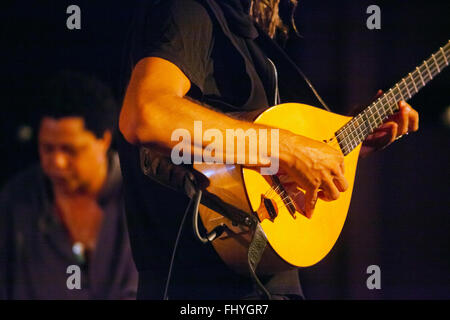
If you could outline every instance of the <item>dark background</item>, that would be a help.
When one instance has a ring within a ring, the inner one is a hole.
[[[400,140],[385,150],[360,161],[351,208],[342,234],[332,252],[317,265],[300,271],[306,296],[311,299],[449,299],[450,295],[449,174],[450,153],[449,146],[450,114],[444,122],[444,112],[450,108],[450,71],[446,70],[409,102],[421,114],[420,131]],[[72,69],[94,75],[111,85],[118,99],[120,95],[120,78],[125,41],[136,0],[123,2],[101,1],[4,1],[1,5],[1,102],[0,135],[2,167],[0,174],[0,184],[31,163],[37,161],[35,104],[42,82],[59,69]],[[290,40],[286,49],[308,76],[333,111],[344,114],[356,106],[368,104],[379,88],[386,90],[450,39],[450,2],[433,0],[349,1],[324,1],[300,0],[297,12],[298,28],[303,38]],[[67,30],[66,25],[66,7],[76,3],[81,9],[81,30]],[[367,267],[374,264],[381,268],[381,290],[370,290],[366,287]],[[377,4],[381,9],[381,30],[367,30],[367,6]],[[24,135],[24,128],[32,128],[31,136]]]

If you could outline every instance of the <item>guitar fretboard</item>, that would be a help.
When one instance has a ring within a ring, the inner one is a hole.
[[[344,155],[349,153],[364,140],[378,127],[391,115],[395,113],[399,109],[398,104],[399,101],[407,101],[412,97],[447,66],[449,65],[450,59],[450,39],[446,45],[442,47],[416,68],[370,105],[362,112],[353,118],[336,132],[335,136]]]

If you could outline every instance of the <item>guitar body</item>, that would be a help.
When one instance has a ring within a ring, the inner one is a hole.
[[[258,267],[258,274],[269,274],[288,269],[314,265],[325,257],[336,242],[344,224],[350,203],[360,146],[358,146],[344,158],[345,166],[345,176],[349,184],[348,190],[342,193],[337,201],[326,202],[318,199],[312,219],[308,219],[300,212],[290,212],[283,202],[282,196],[276,192],[266,193],[275,187],[257,171],[236,165],[210,165],[204,164],[194,165],[195,169],[201,172],[209,178],[210,184],[206,190],[219,196],[222,200],[246,212],[257,212],[262,227],[270,245],[266,250]],[[254,122],[288,130],[294,133],[325,142],[334,137],[334,133],[352,118],[306,105],[294,103],[288,103],[275,106],[261,113]],[[252,235],[250,229],[242,225],[236,226],[221,214],[201,205],[200,216],[207,232],[219,225],[227,225],[226,231],[212,243],[216,251],[226,264],[239,273],[248,273],[247,252]],[[277,216],[272,219],[260,213],[264,211],[263,199],[269,197],[276,208]],[[336,148],[339,148],[334,138]]]

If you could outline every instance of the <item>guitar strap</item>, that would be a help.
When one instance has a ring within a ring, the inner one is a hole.
[[[250,273],[253,279],[257,285],[263,292],[266,296],[268,300],[271,300],[271,295],[259,279],[256,274],[256,269],[258,265],[267,246],[268,242],[266,235],[263,230],[259,222],[255,226],[253,236],[251,242],[249,246],[247,255],[248,257],[248,262]]]

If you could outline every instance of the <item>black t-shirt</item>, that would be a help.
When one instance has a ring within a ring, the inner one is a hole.
[[[256,45],[248,38],[224,33],[221,25],[224,21],[217,18],[201,0],[165,0],[149,2],[139,8],[134,24],[130,44],[129,73],[139,60],[146,57],[159,57],[174,63],[190,79],[192,86],[187,95],[222,112],[267,108],[274,97],[275,86],[273,69]],[[119,151],[124,179],[126,210],[134,259],[140,274],[138,298],[162,299],[175,240],[188,199],[185,195],[176,193],[152,181],[141,172],[139,158],[139,148],[130,144],[119,133]],[[191,219],[187,219],[184,227],[175,260],[169,293],[171,299],[235,299],[250,294],[254,289],[250,279],[235,274],[222,262],[210,244],[205,245],[196,239],[192,231]],[[279,281],[271,280],[270,289],[274,294],[301,294],[296,271],[278,275]]]

